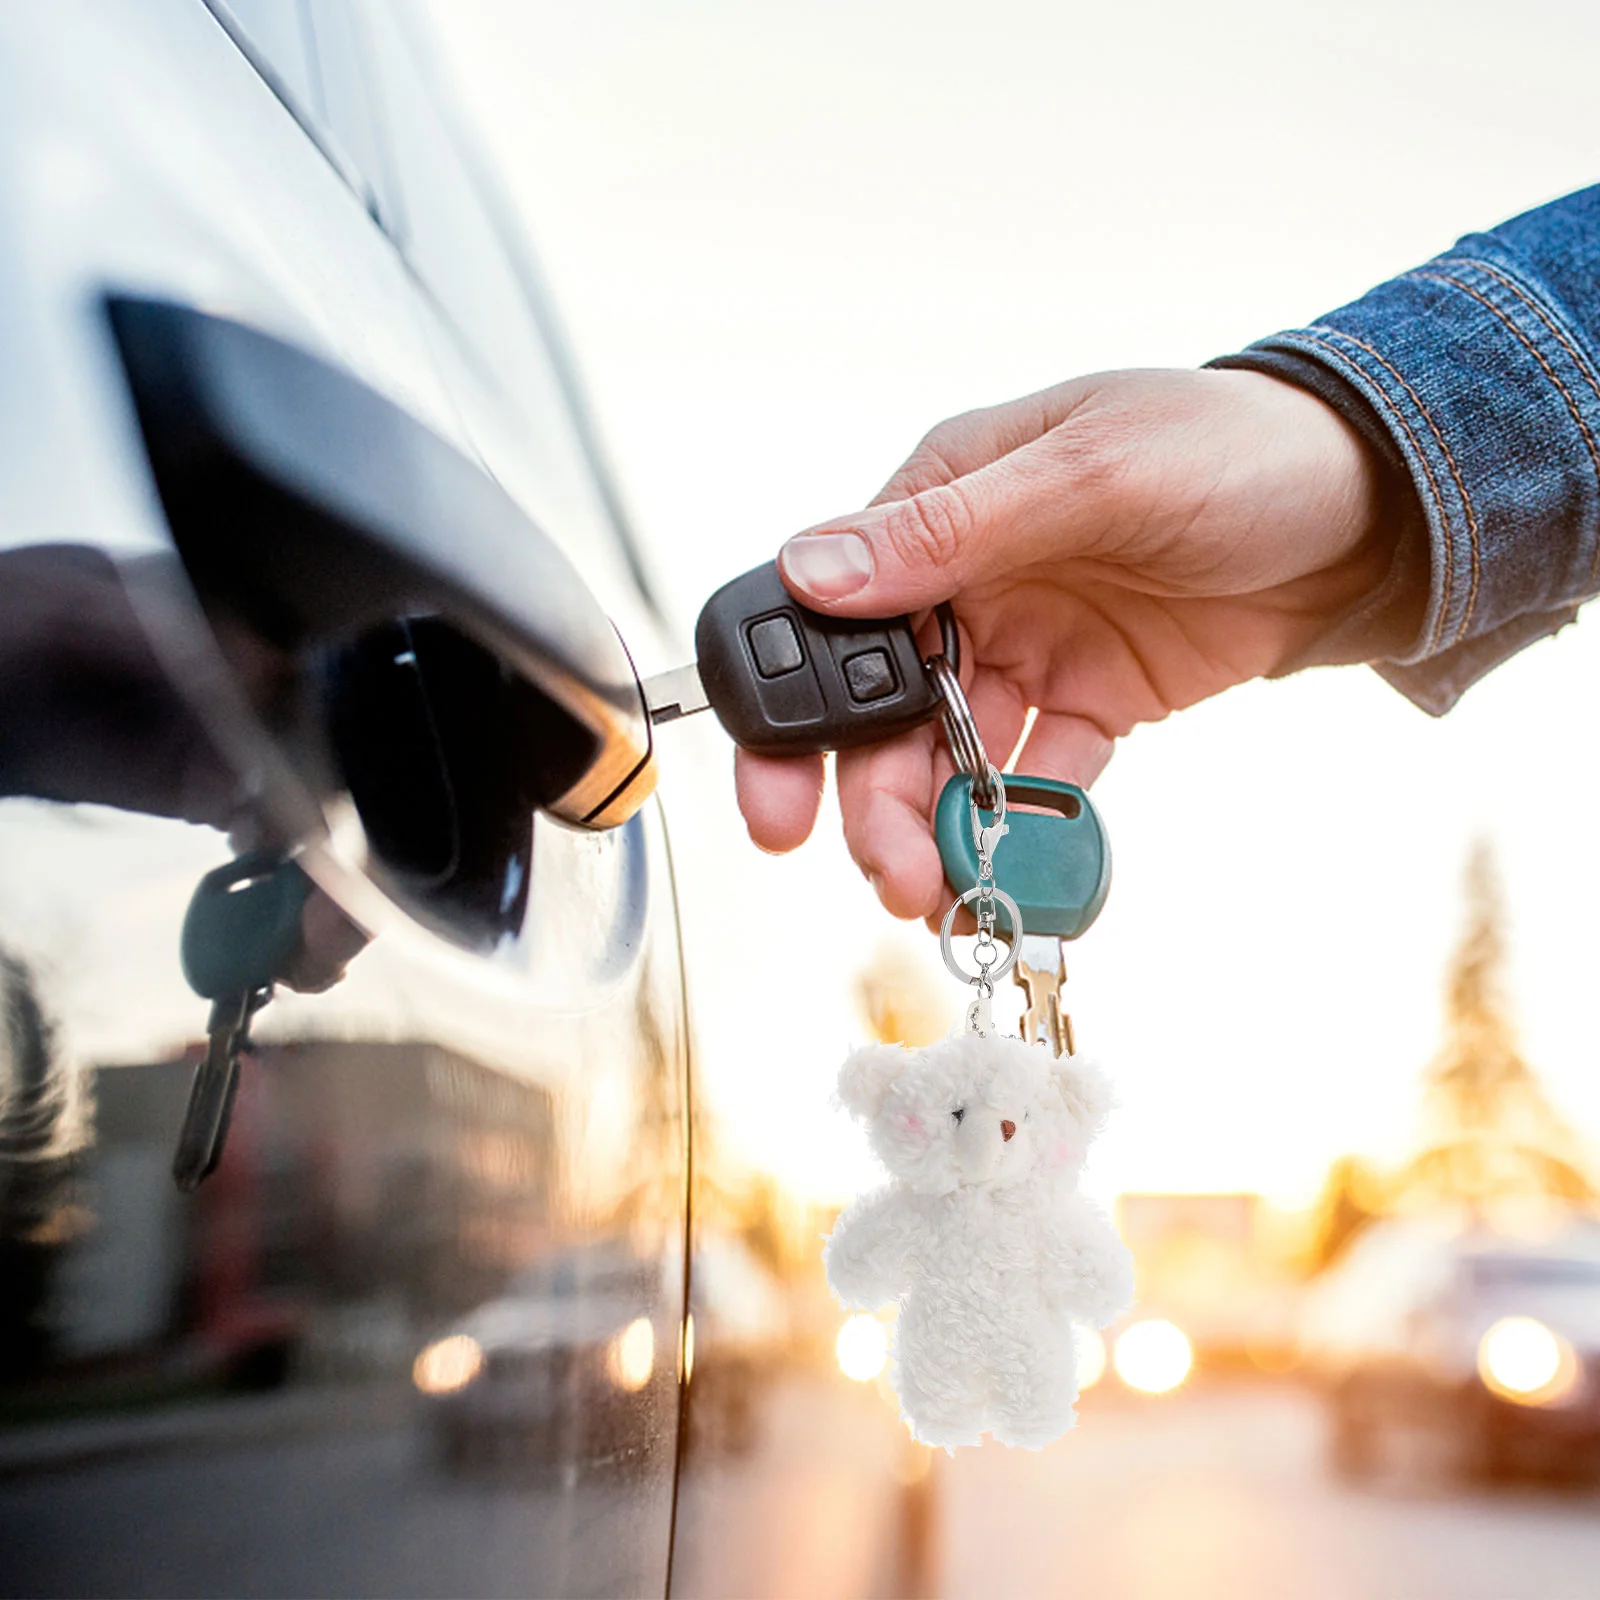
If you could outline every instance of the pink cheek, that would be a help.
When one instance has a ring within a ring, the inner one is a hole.
[[[924,1122],[917,1115],[907,1115],[903,1120],[903,1130],[909,1136],[919,1138],[923,1136],[925,1132]]]

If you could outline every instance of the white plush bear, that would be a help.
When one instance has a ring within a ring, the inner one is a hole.
[[[976,1445],[985,1429],[1004,1444],[1040,1449],[1074,1425],[1077,1387],[1074,1319],[1105,1327],[1132,1303],[1132,1260],[1104,1214],[1076,1191],[1088,1145],[1104,1126],[1112,1100],[1103,1072],[1078,1056],[1057,1059],[1042,1045],[962,1033],[919,1050],[877,1044],[854,1052],[840,1072],[840,1104],[867,1123],[872,1148],[892,1176],[888,1187],[855,1200],[843,1213],[824,1247],[829,1285],[846,1307],[870,1311],[898,1299],[890,1378],[913,1436],[932,1446]]]

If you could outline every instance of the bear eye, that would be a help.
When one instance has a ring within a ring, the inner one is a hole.
[[[953,1119],[959,1127],[965,1115],[965,1108],[956,1108],[951,1114]]]

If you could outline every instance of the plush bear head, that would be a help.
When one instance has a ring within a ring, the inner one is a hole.
[[[866,1123],[872,1148],[893,1177],[915,1192],[941,1195],[964,1185],[999,1187],[1047,1170],[1075,1182],[1091,1140],[1101,1131],[1111,1108],[1111,1088],[1099,1068],[1080,1057],[1054,1058],[1046,1047],[1011,1038],[959,1033],[918,1050],[895,1045],[872,1045],[854,1052],[842,1068],[838,1086],[839,1104]]]

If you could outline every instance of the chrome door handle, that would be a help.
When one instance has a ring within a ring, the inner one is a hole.
[[[348,373],[305,350],[237,322],[172,303],[114,296],[108,306],[157,484],[179,550],[198,587],[220,591],[273,641],[290,646],[349,640],[371,627],[408,615],[440,615],[491,651],[577,722],[593,741],[578,772],[544,808],[570,823],[593,829],[613,827],[633,816],[655,785],[650,725],[636,673],[619,635],[571,564],[552,541],[481,467],[419,421]]]

